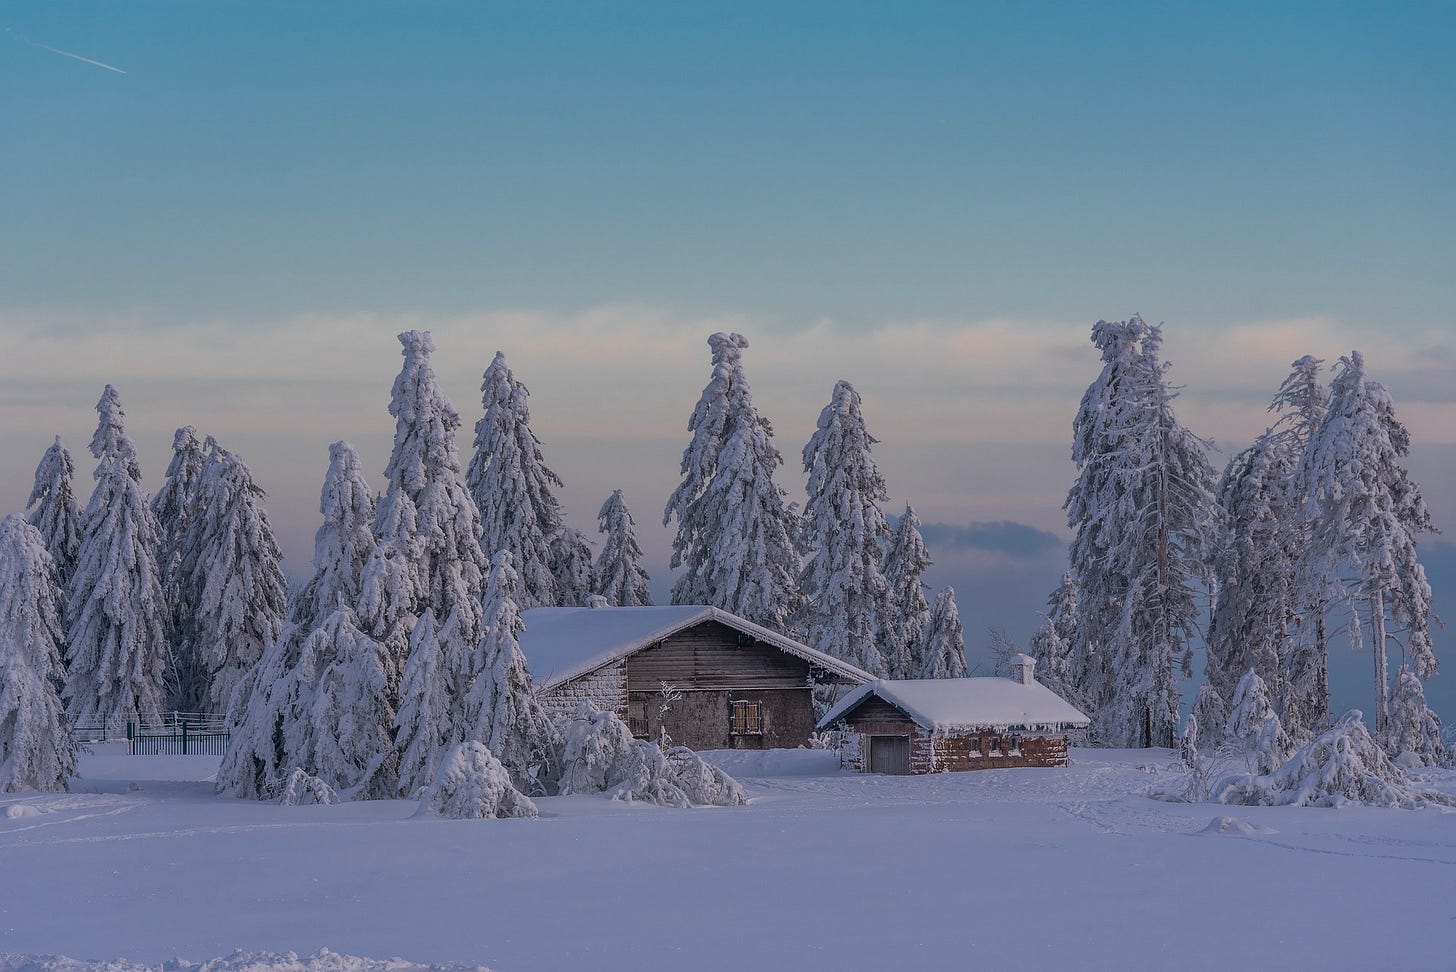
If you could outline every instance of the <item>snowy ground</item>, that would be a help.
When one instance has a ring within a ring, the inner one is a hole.
[[[1165,804],[1138,795],[1167,771],[1165,752],[1077,751],[1073,767],[893,778],[840,773],[830,753],[716,753],[712,758],[746,783],[754,801],[746,808],[678,811],[579,797],[541,799],[541,821],[409,820],[415,804],[400,802],[285,808],[216,797],[209,782],[217,761],[206,757],[136,757],[100,750],[85,758],[74,794],[0,797],[0,954],[0,969],[80,967],[27,963],[16,956],[52,954],[153,963],[177,957],[195,961],[246,951],[334,952],[423,963],[484,964],[502,972],[587,968],[608,970],[1084,968],[1451,969],[1456,961],[1456,815],[1440,810],[1237,808]],[[297,968],[365,968],[328,956]],[[1206,829],[1221,815],[1237,818],[1221,832]],[[238,960],[217,968],[281,967]],[[1456,775],[1445,774],[1441,786],[1456,793]]]

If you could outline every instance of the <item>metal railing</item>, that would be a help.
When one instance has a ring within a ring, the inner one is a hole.
[[[144,729],[129,723],[127,735],[131,755],[204,755],[221,756],[225,754],[230,741],[230,731],[194,730],[188,721],[183,720],[173,729]]]
[[[127,742],[131,754],[223,755],[230,738],[230,729],[224,717],[208,713],[173,712],[164,713],[159,720],[143,722],[128,716],[115,717],[100,723],[71,726],[72,737],[79,743]]]

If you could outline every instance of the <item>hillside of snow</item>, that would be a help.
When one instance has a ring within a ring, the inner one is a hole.
[[[396,801],[288,808],[216,796],[210,780],[218,761],[207,757],[128,757],[114,747],[95,747],[71,793],[0,797],[0,967],[5,970],[153,966],[171,960],[218,969],[410,968],[408,964],[488,966],[498,972],[584,968],[615,970],[841,969],[1092,968],[1228,968],[1233,957],[1248,968],[1450,969],[1456,940],[1456,818],[1444,810],[1254,808],[1162,803],[1141,794],[1173,773],[1167,751],[1074,751],[1074,766],[899,778],[841,773],[832,754],[814,751],[710,754],[744,783],[753,801],[740,809],[669,810],[590,797],[540,798],[540,820],[461,821],[412,819],[415,803]],[[1429,771],[1422,778],[1456,794],[1456,773]]]

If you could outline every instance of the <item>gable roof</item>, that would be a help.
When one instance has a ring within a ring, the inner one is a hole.
[[[820,721],[816,728],[822,730],[844,718],[867,699],[877,697],[893,706],[921,727],[932,730],[1003,728],[1011,726],[1086,726],[1089,718],[1041,683],[1023,684],[1011,679],[995,677],[970,678],[902,680],[879,679],[862,684],[843,697]]]
[[[519,642],[537,687],[546,691],[635,653],[685,629],[707,621],[716,621],[858,684],[871,680],[872,676],[854,666],[714,606],[689,606],[536,608],[522,613],[525,628]]]

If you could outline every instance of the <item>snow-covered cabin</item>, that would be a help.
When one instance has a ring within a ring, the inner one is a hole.
[[[846,734],[840,757],[843,765],[861,772],[912,774],[992,768],[1066,765],[1068,730],[1087,726],[1089,718],[1033,677],[1035,661],[1025,654],[1013,657],[1013,678],[989,677],[905,680],[874,679],[849,692],[818,722],[819,730],[838,729]]]
[[[813,687],[828,684],[859,686],[873,677],[858,668],[728,612],[708,606],[603,607],[539,608],[522,613],[525,628],[520,644],[543,702],[554,712],[571,713],[584,698],[623,717],[638,738],[656,738],[663,727],[674,742],[698,749],[739,748],[792,748],[806,743],[814,729]]]

